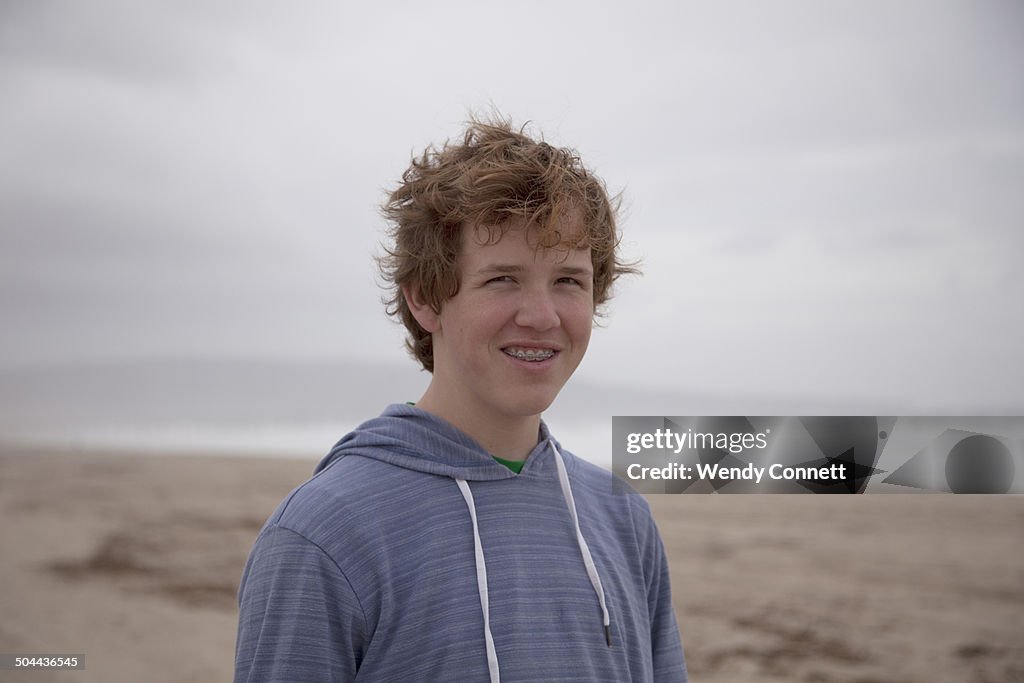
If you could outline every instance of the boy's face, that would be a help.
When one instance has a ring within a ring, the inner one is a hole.
[[[588,347],[594,315],[593,272],[590,249],[562,247],[537,250],[530,231],[521,226],[512,226],[496,244],[482,244],[486,234],[464,225],[459,263],[460,288],[457,294],[443,304],[441,312],[435,316],[433,333],[434,375],[432,382],[454,408],[485,420],[538,415],[549,406],[580,363]],[[573,218],[561,233],[571,235],[582,229]]]

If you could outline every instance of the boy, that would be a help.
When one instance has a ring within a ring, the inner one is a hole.
[[[634,269],[620,260],[614,212],[604,187],[571,151],[533,140],[504,122],[470,122],[462,141],[427,151],[411,165],[384,208],[394,241],[379,265],[392,290],[388,309],[408,328],[410,352],[433,377],[416,405],[393,405],[343,438],[319,465],[313,478],[294,491],[270,518],[255,543],[241,582],[235,681],[543,681],[686,681],[686,670],[671,601],[665,552],[644,499],[613,492],[610,474],[564,451],[540,419],[586,353],[596,308],[608,299],[613,280]]]

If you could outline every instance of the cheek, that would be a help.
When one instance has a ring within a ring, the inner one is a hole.
[[[594,318],[591,310],[579,311],[568,317],[563,319],[563,324],[571,337],[575,344],[585,349],[589,342],[593,327]]]
[[[473,327],[478,335],[492,337],[500,334],[507,328],[514,328],[516,316],[518,309],[514,302],[504,301],[500,299],[495,299],[477,309]]]

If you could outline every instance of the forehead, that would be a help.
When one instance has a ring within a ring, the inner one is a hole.
[[[463,225],[459,260],[466,267],[478,261],[499,258],[520,261],[562,263],[571,262],[576,265],[582,263],[591,264],[591,248],[582,243],[585,232],[582,222],[575,213],[544,229],[517,220],[499,225]]]

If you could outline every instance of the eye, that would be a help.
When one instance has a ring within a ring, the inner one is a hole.
[[[494,283],[513,282],[512,276],[507,275],[504,275],[491,278],[486,281],[487,284]]]
[[[562,284],[566,284],[582,288],[584,287],[584,283],[578,279],[574,277],[565,276],[557,279],[555,283]]]

